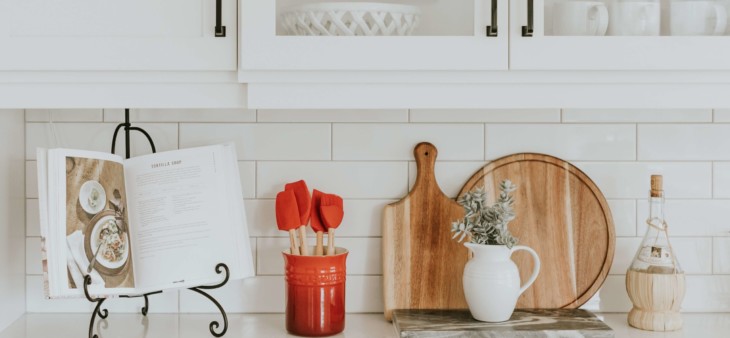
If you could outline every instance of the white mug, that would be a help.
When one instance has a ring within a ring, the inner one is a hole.
[[[672,1],[670,9],[670,35],[723,35],[727,27],[727,10],[724,6],[712,1]]]
[[[661,9],[659,1],[614,0],[610,7],[610,21],[608,31],[609,35],[653,36],[658,36],[660,33],[661,13]]]
[[[602,2],[596,1],[569,1],[565,2],[560,2],[555,4],[553,10],[553,35],[576,36],[602,36],[606,34],[609,22],[609,19],[607,7]]]

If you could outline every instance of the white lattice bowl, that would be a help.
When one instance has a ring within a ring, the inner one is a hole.
[[[365,3],[332,2],[297,6],[284,10],[281,16],[283,25],[289,35],[324,36],[397,36],[410,35],[419,23],[421,11],[417,6],[371,2]]]

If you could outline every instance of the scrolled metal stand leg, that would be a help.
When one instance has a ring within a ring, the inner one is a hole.
[[[202,289],[207,290],[220,288],[228,282],[229,278],[229,268],[224,263],[219,263],[216,267],[216,272],[220,275],[225,269],[225,276],[224,280],[220,283],[215,285],[194,287],[188,289],[202,295],[211,301],[218,309],[222,315],[224,324],[221,332],[216,332],[220,325],[218,321],[212,321],[209,326],[210,331],[213,336],[218,337],[222,337],[227,332],[228,326],[228,321],[226,312],[218,301]]]
[[[91,278],[88,274],[84,278],[84,287],[83,285],[85,295],[88,301],[97,303],[97,304],[92,314],[89,325],[89,332],[88,334],[89,338],[98,338],[98,335],[93,332],[95,320],[97,315],[102,319],[106,319],[108,316],[108,310],[100,308],[106,299],[104,298],[92,298],[88,291],[88,287],[91,283]]]
[[[144,315],[142,316],[146,316],[148,312],[149,308],[148,301],[148,295],[144,295],[144,300],[145,304],[143,308],[142,306],[141,313]]]

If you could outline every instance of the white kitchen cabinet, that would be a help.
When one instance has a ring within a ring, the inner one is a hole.
[[[0,0],[0,71],[146,71],[150,70],[165,71],[235,71],[237,67],[237,0],[232,0]],[[226,27],[225,36],[216,37],[217,3],[221,5],[221,24]]]
[[[730,2],[724,0],[695,2],[695,7],[686,7],[691,1],[661,0],[606,0],[598,3],[601,8],[580,9],[575,0],[510,0],[510,69],[517,70],[730,70],[730,25],[718,21],[724,21],[730,11]],[[672,31],[672,20],[685,20],[704,27],[704,32],[688,30],[681,33],[688,34],[707,34],[702,36],[679,36],[677,30]],[[532,15],[533,33],[530,37],[523,34],[523,27],[527,27]],[[723,13],[715,14],[712,6],[720,6]],[[676,5],[674,10],[684,13],[673,18],[672,7]],[[697,18],[693,12],[703,12],[704,18]],[[589,6],[590,2],[584,0],[582,6]]]
[[[422,13],[420,23],[411,36],[293,36],[284,29],[282,15],[287,8],[298,5],[324,1],[318,0],[240,0],[241,39],[240,60],[241,78],[245,83],[250,79],[246,76],[252,71],[324,71],[332,70],[385,71],[399,70],[420,71],[445,70],[506,70],[508,66],[508,39],[507,2],[502,0],[394,0],[389,2],[407,5],[418,5]],[[487,36],[487,26],[498,27],[495,36]],[[496,12],[492,11],[493,6],[497,8]]]

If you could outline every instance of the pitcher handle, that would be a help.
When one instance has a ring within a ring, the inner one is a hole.
[[[524,250],[531,254],[534,260],[534,266],[532,274],[528,281],[521,288],[519,292],[520,295],[530,287],[534,282],[538,276],[540,270],[541,264],[539,257],[535,251],[531,248],[526,246],[514,246],[511,250],[511,254],[517,251]]]

